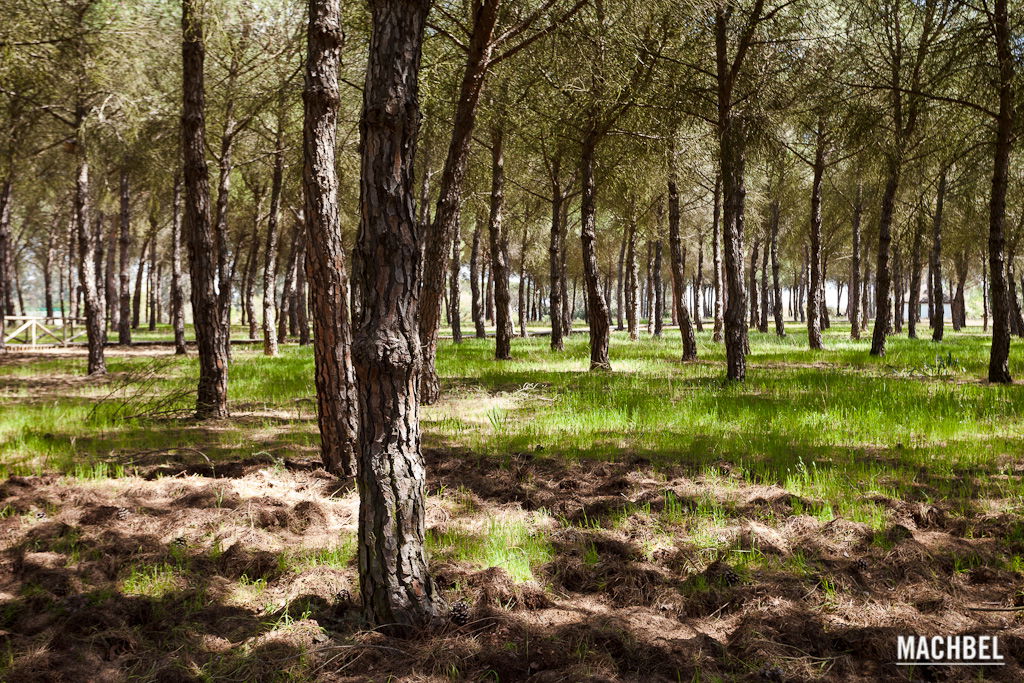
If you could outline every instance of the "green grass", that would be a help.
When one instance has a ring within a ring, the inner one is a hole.
[[[427,538],[427,548],[432,554],[449,559],[466,562],[481,568],[502,567],[517,581],[526,581],[534,578],[533,569],[553,559],[553,550],[544,533],[533,529],[524,521],[489,518],[483,533],[475,534],[458,529],[451,529],[439,532],[429,531]]]
[[[886,511],[871,499],[878,496],[916,501],[953,501],[960,514],[972,516],[985,499],[999,498],[1015,508],[1024,505],[1024,484],[1010,472],[1024,447],[1024,391],[1018,386],[990,386],[980,381],[986,372],[989,339],[976,328],[948,334],[942,343],[891,336],[884,359],[867,354],[868,341],[849,341],[847,326],[837,326],[825,333],[825,351],[808,351],[804,329],[790,324],[786,338],[752,332],[747,382],[735,384],[724,382],[724,349],[711,341],[709,332],[698,333],[699,362],[681,364],[678,333],[631,343],[622,332],[612,335],[612,373],[588,373],[588,342],[585,333],[568,338],[565,352],[551,353],[547,338],[514,339],[512,361],[493,361],[493,340],[441,341],[438,363],[446,391],[441,403],[421,409],[426,447],[463,448],[485,457],[531,452],[554,458],[622,460],[643,457],[658,465],[682,465],[709,480],[723,460],[748,483],[782,486],[797,498],[796,511],[826,521],[839,516],[884,529]],[[234,347],[230,376],[230,401],[237,419],[215,427],[187,420],[197,371],[195,358],[109,356],[110,379],[100,382],[82,381],[84,358],[42,356],[30,363],[0,365],[0,476],[55,471],[84,480],[123,476],[151,452],[194,461],[315,455],[317,444],[311,349],[285,345],[279,358],[266,358],[256,347]],[[662,521],[695,527],[691,518],[702,520],[702,537],[709,542],[724,512],[702,500],[694,511],[666,498]],[[1010,366],[1015,375],[1024,376],[1024,366],[1015,353]],[[717,485],[736,485],[720,478]]]

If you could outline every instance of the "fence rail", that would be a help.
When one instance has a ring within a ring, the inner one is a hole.
[[[2,325],[4,344],[11,346],[26,346],[31,347],[60,345],[66,346],[86,334],[83,318],[14,316],[4,316]],[[8,326],[13,326],[13,331],[6,332]]]

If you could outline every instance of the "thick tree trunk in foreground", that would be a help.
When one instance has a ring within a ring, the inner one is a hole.
[[[87,367],[89,375],[101,375],[106,373],[104,353],[104,312],[96,277],[96,236],[89,224],[90,204],[89,169],[83,140],[79,139],[76,145],[77,167],[74,202],[74,216],[79,248],[79,278],[84,298],[88,352],[88,363]],[[76,121],[81,125],[81,113]]]
[[[496,360],[506,360],[511,358],[511,339],[513,332],[510,305],[508,248],[507,239],[503,224],[504,196],[504,131],[498,126],[492,130],[491,140],[492,164],[492,181],[489,232],[491,259],[491,270],[493,274],[494,286],[496,340],[495,355]]]
[[[205,153],[205,100],[203,71],[204,51],[202,19],[198,14],[195,0],[183,0],[182,24],[183,28],[183,102],[182,127],[186,205],[186,229],[188,236],[193,316],[200,367],[196,414],[199,419],[227,417],[227,390],[228,374],[225,333],[216,290],[216,274],[213,263],[214,243],[210,220],[209,179]]]
[[[944,333],[944,298],[941,263],[942,245],[942,226],[945,194],[948,180],[944,170],[939,180],[935,212],[933,218],[933,243],[931,253],[932,294],[934,298],[933,305],[933,317],[931,324],[933,332],[932,341],[942,341]]]
[[[724,267],[727,298],[724,319],[724,340],[726,348],[727,379],[738,381],[745,380],[747,347],[746,302],[745,284],[743,280],[743,229],[745,194],[743,152],[737,147],[741,144],[736,131],[730,131],[723,136],[721,164],[721,173],[723,180],[723,201],[722,240],[724,244]]]
[[[870,354],[874,356],[885,356],[886,337],[891,323],[892,310],[890,305],[891,289],[890,256],[892,236],[891,231],[895,202],[900,180],[900,163],[896,160],[890,160],[886,185],[882,198],[879,225],[879,241],[875,279],[875,292],[876,310],[874,327],[872,333],[872,344]]]
[[[424,356],[423,363],[421,398],[424,404],[433,404],[440,397],[440,381],[436,371],[435,360],[441,310],[448,260],[447,255],[454,233],[458,226],[462,191],[479,99],[482,91],[492,51],[492,37],[498,16],[499,0],[484,0],[475,4],[472,31],[455,113],[451,140],[441,178],[434,220],[424,249],[424,272],[420,296],[419,327]]]
[[[432,621],[441,602],[428,571],[424,542],[426,509],[424,499],[425,469],[420,449],[419,398],[422,357],[417,322],[417,292],[421,275],[420,238],[414,207],[413,161],[419,117],[417,83],[424,26],[430,3],[426,0],[372,0],[373,25],[361,123],[361,221],[357,248],[368,286],[362,287],[361,318],[353,345],[358,390],[360,432],[358,477],[359,499],[359,569],[364,617],[374,626],[407,633]]]
[[[304,174],[306,241],[310,247],[305,262],[296,264],[297,269],[307,268],[310,283],[314,330],[314,360],[322,459],[326,469],[334,474],[353,475],[358,447],[358,397],[351,354],[352,336],[348,307],[349,294],[337,199],[338,184],[335,167],[335,149],[337,114],[339,104],[338,77],[341,39],[339,4],[337,0],[310,0],[304,99]],[[275,166],[275,185],[279,194],[280,178],[279,167]],[[410,193],[409,219],[415,221]],[[373,279],[368,279],[366,289],[372,289]],[[265,301],[273,301],[273,291]],[[272,216],[276,209],[272,198]],[[297,300],[297,309],[305,303]]]
[[[600,276],[597,257],[595,228],[596,220],[596,194],[594,176],[594,157],[597,140],[596,134],[591,130],[584,136],[581,158],[582,193],[581,216],[581,241],[586,294],[591,356],[590,369],[610,370],[609,352],[610,332],[610,318],[607,304],[601,290]]]
[[[997,62],[999,67],[999,109],[997,121],[989,218],[988,261],[990,282],[989,297],[993,323],[988,378],[989,382],[1008,383],[1012,381],[1008,365],[1010,345],[1008,292],[1004,274],[1005,226],[1006,200],[1009,176],[1009,166],[1015,119],[1014,64],[1011,46],[1011,34],[1007,0],[994,0],[993,23]]]
[[[186,354],[184,303],[181,266],[182,214],[181,207],[181,178],[176,174],[174,184],[172,212],[171,277],[170,301],[171,319],[174,335],[175,354],[180,355]]]

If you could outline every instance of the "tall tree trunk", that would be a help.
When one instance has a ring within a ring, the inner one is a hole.
[[[460,229],[455,229],[453,238],[449,276],[450,324],[452,331],[453,343],[462,343],[460,293],[461,255],[462,242]]]
[[[758,324],[758,330],[763,333],[767,333],[768,329],[769,294],[768,267],[770,248],[770,234],[767,241],[762,245],[761,258],[760,306],[760,318]]]
[[[549,246],[549,274],[552,285],[551,292],[551,324],[550,347],[552,351],[562,351],[564,347],[562,323],[562,294],[561,281],[564,275],[562,267],[562,257],[565,247],[563,228],[561,224],[562,212],[562,205],[564,198],[560,177],[561,161],[560,157],[554,160],[551,173],[551,220]]]
[[[251,237],[244,277],[243,294],[244,311],[248,324],[249,339],[258,339],[259,325],[256,318],[254,298],[256,276],[258,265],[260,234],[259,228],[261,216],[264,185],[258,185],[253,188],[253,195],[254,211]]]
[[[625,282],[627,278],[626,269],[626,256],[628,243],[629,233],[628,229],[623,231],[622,239],[620,245],[617,274],[616,287],[616,329],[620,331],[625,329],[624,317],[625,309]]]
[[[267,228],[263,278],[263,346],[265,356],[276,356],[278,352],[278,337],[274,334],[275,320],[274,308],[276,284],[277,242],[279,231],[281,197],[283,182],[283,169],[284,165],[281,122],[279,122],[275,147]],[[292,246],[293,252],[298,238],[297,234]],[[308,181],[304,170],[304,187]],[[309,97],[309,85],[304,96]],[[323,30],[316,27],[311,27],[312,30]],[[297,267],[290,264],[292,269]]]
[[[895,333],[902,333],[903,319],[904,295],[904,285],[903,258],[901,250],[898,248],[893,250],[893,289],[894,311],[893,325]]]
[[[954,304],[954,311],[952,320],[954,328],[954,331],[958,331],[966,325],[966,314],[965,289],[966,281],[968,274],[968,264],[966,252],[962,251],[954,257],[954,263],[956,275],[956,284],[955,293],[953,298]]]
[[[627,229],[628,241],[626,252],[626,290],[625,295],[627,327],[630,341],[638,341],[638,267],[636,253],[636,224],[631,222]]]
[[[427,624],[437,616],[440,600],[428,571],[425,547],[425,469],[420,448],[419,397],[423,359],[416,322],[417,296],[421,273],[419,228],[414,211],[413,159],[419,118],[417,84],[423,32],[430,3],[426,0],[372,0],[373,24],[361,122],[361,219],[357,249],[370,286],[362,287],[361,317],[353,345],[359,401],[360,434],[358,478],[359,500],[359,570],[364,616],[371,625],[405,633]],[[450,246],[450,235],[442,236],[435,227],[432,236]]]
[[[290,244],[287,257],[284,261],[285,266],[283,287],[279,305],[277,311],[277,336],[279,344],[287,340],[289,331],[289,319],[293,317],[291,307],[299,249],[299,226],[297,222],[292,231]]]
[[[1005,226],[1006,201],[1016,108],[1014,86],[1014,60],[1007,0],[994,0],[993,25],[997,61],[999,68],[999,109],[996,121],[996,132],[992,182],[990,199],[988,253],[989,267],[989,297],[993,323],[988,378],[989,382],[1008,383],[1012,381],[1008,365],[1010,345],[1008,290],[1004,274]]]
[[[291,307],[294,311],[299,346],[308,346],[312,342],[309,318],[309,291],[308,282],[309,256],[308,241],[305,230],[300,227],[301,243],[296,267],[295,288],[293,301]],[[348,317],[351,321],[351,311]]]
[[[354,474],[359,451],[360,401],[370,394],[357,391],[353,351],[352,327],[348,311],[349,292],[337,199],[336,146],[340,54],[342,35],[338,0],[309,0],[304,100],[304,186],[307,253],[304,263],[296,264],[308,273],[314,333],[314,361],[322,460],[327,471],[348,476]],[[370,132],[374,126],[385,126],[389,117],[401,126],[401,116],[377,101],[370,101],[397,86],[392,77],[380,82],[382,66],[378,61],[389,49],[379,44],[404,20],[389,13],[409,11],[415,2],[375,2],[371,67],[375,70],[367,74],[365,110],[362,125],[364,151],[362,196],[363,228],[382,242],[370,251],[361,243],[367,286],[362,287],[363,314],[381,315],[374,299],[382,294],[371,284],[379,281],[374,270],[380,266],[378,249],[386,250],[391,243],[381,217],[373,219],[366,215],[368,200],[376,204],[369,210],[380,211],[377,183],[387,183],[385,177],[374,176],[367,187],[368,163],[395,141]],[[390,215],[407,221],[413,239],[418,232],[413,200],[412,161],[410,153],[401,179],[406,194]],[[381,436],[379,415],[362,424],[368,437],[363,445],[364,456],[382,445],[368,446]],[[379,474],[377,462],[362,460],[360,466],[360,491]],[[382,616],[371,602],[380,599],[379,594],[365,594],[367,615]],[[416,273],[419,248],[414,239],[406,252]],[[409,149],[404,145],[392,149],[395,161]],[[417,340],[411,318],[403,332]],[[360,522],[361,544],[369,541]],[[382,403],[369,409],[388,411]],[[362,576],[365,547],[360,550]],[[404,282],[406,290],[415,286],[414,282]],[[385,377],[376,378],[372,382],[386,383]],[[384,391],[384,386],[367,391]],[[382,512],[375,505],[374,516]]]
[[[759,238],[754,238],[750,255],[749,282],[749,327],[756,327],[758,322],[758,301],[757,270],[760,242]]]
[[[680,226],[680,216],[676,152],[674,146],[669,152],[668,203],[669,246],[670,252],[670,269],[674,294],[674,304],[682,342],[682,362],[697,360],[697,350],[695,336],[685,298],[685,268]],[[716,287],[716,309],[721,308],[717,293],[718,277],[716,273],[715,279]],[[716,209],[715,213],[716,219],[718,213]],[[715,251],[717,256],[717,244]]]
[[[131,321],[131,325],[132,329],[138,329],[140,325],[141,313],[142,284],[146,269],[146,256],[149,250],[150,242],[155,238],[155,216],[151,214],[150,218],[151,224],[149,233],[144,241],[138,257],[134,289],[132,296]]]
[[[480,277],[482,254],[482,233],[484,218],[478,213],[475,224],[473,235],[470,264],[471,310],[474,326],[475,337],[479,339],[485,338],[486,334],[483,316],[483,309],[480,282]]]
[[[119,315],[118,340],[120,344],[127,344],[131,342],[132,319],[130,281],[130,250],[132,241],[130,221],[131,217],[129,176],[127,170],[122,168],[120,176],[119,193],[120,202],[119,269]]]
[[[982,284],[983,306],[983,331],[988,331],[989,317],[988,294],[988,284],[987,267],[988,269],[987,259],[983,258],[982,261]]]
[[[170,304],[172,325],[174,332],[174,338],[175,354],[180,355],[186,354],[184,303],[184,299],[182,287],[181,258],[181,243],[182,223],[181,200],[181,177],[176,173],[174,181],[172,214],[171,275]]]
[[[647,248],[647,256],[645,264],[645,288],[646,292],[645,303],[645,314],[647,321],[647,335],[653,334],[653,301],[654,297],[653,274],[653,268],[654,250],[652,241],[648,240],[646,244]]]
[[[776,335],[781,338],[786,336],[785,325],[783,314],[782,291],[780,280],[780,264],[778,256],[778,249],[781,207],[780,201],[777,197],[772,203],[770,211],[770,222],[769,226],[770,236],[770,253],[772,276],[773,303],[772,308]]]
[[[5,341],[4,341],[6,326],[5,316],[11,314],[6,302],[9,296],[8,273],[8,254],[10,250],[10,230],[12,183],[10,174],[0,181],[0,349],[5,349]]]
[[[424,272],[420,297],[419,328],[424,357],[423,362],[421,397],[424,404],[433,404],[440,397],[440,384],[435,361],[442,299],[445,286],[445,275],[448,263],[447,253],[458,225],[462,190],[479,100],[486,76],[493,46],[492,38],[498,15],[500,0],[484,0],[474,4],[473,26],[454,117],[453,129],[447,156],[442,173],[434,220],[424,249]]]
[[[724,286],[722,268],[722,254],[721,243],[722,227],[721,222],[722,186],[720,172],[716,176],[713,194],[712,241],[713,275],[714,308],[713,313],[713,342],[718,343],[723,342],[724,318]]]
[[[504,197],[504,130],[499,126],[493,126],[491,133],[492,173],[492,184],[490,200],[490,210],[489,233],[494,296],[494,315],[496,331],[495,360],[506,360],[511,358],[511,339],[513,332],[510,307],[508,249],[508,242],[503,223]]]
[[[521,338],[527,338],[526,321],[527,314],[526,310],[528,300],[526,295],[528,286],[526,270],[526,260],[528,248],[529,236],[528,225],[524,224],[520,255],[519,282],[517,293],[518,297],[517,312]]]
[[[491,263],[492,255],[488,245],[487,252],[485,296],[485,318],[487,322],[494,324],[494,272]]]
[[[694,300],[693,321],[697,332],[703,332],[704,286],[704,276],[703,272],[704,258],[704,232],[702,230],[698,232],[698,241],[696,259],[696,269],[694,285]]]
[[[908,338],[917,339],[916,326],[920,318],[921,276],[922,269],[923,239],[925,223],[923,214],[918,213],[916,222],[912,248],[907,325],[908,329]]]
[[[876,310],[875,321],[872,337],[871,356],[885,356],[886,337],[891,321],[891,308],[889,304],[891,293],[890,254],[892,237],[891,232],[895,202],[899,187],[901,167],[898,160],[892,159],[889,163],[886,184],[882,199],[879,223],[879,241],[875,279],[875,290]]]
[[[96,236],[89,223],[90,205],[89,166],[81,130],[84,114],[80,107],[76,117],[76,150],[77,172],[74,199],[74,219],[78,237],[79,255],[79,278],[84,297],[87,339],[88,345],[88,362],[87,367],[89,375],[101,375],[106,373],[104,353],[104,313],[96,278]]]
[[[858,182],[853,208],[852,225],[852,250],[851,265],[849,318],[851,326],[851,331],[850,335],[852,339],[860,339],[861,321],[861,293],[862,288],[861,273],[861,227],[863,212],[863,186]]]
[[[822,214],[821,209],[823,179],[825,168],[825,144],[824,133],[819,127],[814,162],[812,166],[813,174],[811,197],[810,228],[810,275],[807,319],[809,344],[810,349],[820,351],[823,347],[821,333],[821,316],[823,279],[821,269],[822,260],[821,239]]]
[[[663,299],[664,291],[662,283],[662,252],[663,248],[661,240],[657,240],[654,246],[653,273],[652,281],[654,296],[653,315],[654,321],[653,332],[654,336],[660,338],[663,331],[664,301]]]
[[[120,308],[117,265],[118,249],[118,226],[112,220],[109,232],[105,237],[106,246],[105,255],[104,282],[104,297],[107,320],[111,331],[119,329],[119,314]],[[52,302],[49,289],[49,255],[44,270],[44,290],[50,311],[48,317],[52,315]],[[53,248],[48,244],[47,251]]]
[[[212,260],[214,241],[210,220],[209,179],[205,153],[205,100],[203,70],[204,55],[203,24],[194,0],[183,0],[182,24],[183,28],[183,105],[182,124],[186,205],[186,226],[189,247],[193,316],[200,366],[196,414],[199,419],[227,417],[227,387],[228,377],[226,332],[219,311],[216,287],[216,274]]]
[[[44,303],[48,322],[54,318],[54,304],[52,288],[52,269],[54,261],[56,258],[55,237],[57,229],[55,225],[48,234],[42,271],[44,282]],[[2,348],[3,327],[2,318],[2,307],[0,307],[0,348]]]
[[[156,315],[158,292],[158,282],[156,270],[157,257],[156,256],[156,226],[154,226],[154,236],[150,243],[149,262],[149,266],[147,284],[147,294],[148,310],[147,314],[148,328],[151,332],[156,329]]]
[[[944,201],[947,184],[947,177],[944,169],[939,180],[935,212],[933,218],[933,243],[931,253],[932,294],[934,298],[933,307],[934,314],[931,324],[933,330],[932,341],[942,341],[944,332],[944,299],[941,264],[942,244],[942,226]]]
[[[581,242],[584,277],[585,281],[591,356],[590,369],[610,370],[609,352],[610,332],[610,320],[608,308],[601,290],[598,267],[596,243],[596,193],[594,175],[594,156],[598,139],[597,134],[591,130],[584,136],[581,154],[582,199],[581,210]]]

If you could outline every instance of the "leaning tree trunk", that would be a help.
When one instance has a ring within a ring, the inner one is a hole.
[[[944,200],[947,186],[946,171],[942,172],[939,181],[935,211],[933,219],[933,244],[931,252],[932,294],[934,298],[933,307],[933,317],[931,324],[933,330],[932,341],[942,341],[944,332],[944,299],[941,263],[942,235],[942,227]]]
[[[314,329],[314,361],[322,460],[327,471],[348,476],[353,475],[358,447],[358,401],[352,357],[352,335],[348,309],[348,282],[337,200],[338,184],[335,159],[337,114],[339,104],[338,79],[341,40],[340,15],[338,0],[310,0],[304,99],[304,182],[308,253],[305,263],[295,267],[308,269]],[[408,218],[415,224],[409,176]],[[275,194],[280,195],[280,166],[275,166]],[[375,261],[369,260],[363,263],[370,269]],[[273,290],[264,300],[273,301]],[[272,198],[272,216],[276,209]],[[273,250],[268,239],[268,252]],[[376,279],[367,279],[368,286]],[[375,290],[372,285],[363,290]]]
[[[876,312],[870,354],[874,356],[885,356],[886,336],[891,320],[890,296],[891,292],[890,255],[892,237],[891,232],[895,202],[900,180],[900,163],[896,160],[890,160],[886,185],[882,198],[879,225],[879,241],[875,279],[875,290]]]
[[[81,139],[81,114],[78,115],[78,139],[75,146],[77,159],[77,173],[74,200],[74,216],[79,248],[79,278],[84,298],[88,352],[88,363],[87,367],[89,375],[101,375],[106,373],[104,353],[104,312],[96,277],[96,235],[89,225],[90,202],[89,169],[84,143]]]
[[[446,270],[448,265],[447,252],[459,223],[462,192],[478,104],[488,69],[494,42],[492,38],[498,15],[500,0],[484,0],[475,4],[472,32],[455,112],[451,141],[442,173],[434,219],[424,250],[424,272],[420,296],[419,327],[424,356],[421,395],[424,404],[433,404],[440,397],[440,380],[437,374],[435,362]]]
[[[130,220],[131,216],[130,205],[130,189],[128,173],[126,169],[122,169],[120,177],[120,194],[119,277],[119,313],[118,340],[121,345],[131,343],[132,318],[130,281],[130,257],[131,237]]]
[[[669,153],[668,206],[668,215],[670,262],[670,271],[674,296],[673,301],[682,341],[682,362],[697,360],[697,349],[694,331],[687,306],[685,291],[684,259],[680,229],[680,215],[677,173],[674,148]]]
[[[182,24],[183,28],[183,103],[182,128],[186,206],[186,221],[189,249],[193,316],[200,366],[196,414],[199,419],[227,417],[227,387],[228,377],[226,332],[220,315],[216,287],[216,274],[213,263],[214,243],[210,218],[209,181],[205,140],[205,99],[203,73],[204,49],[202,21],[195,0],[183,0]]]
[[[499,126],[495,126],[492,130],[491,150],[492,154],[492,181],[489,232],[491,259],[491,269],[494,281],[495,319],[496,334],[495,359],[500,360],[511,359],[511,339],[513,332],[510,308],[508,242],[503,223],[504,197],[504,130]]]
[[[809,348],[813,350],[820,350],[824,347],[822,343],[821,316],[823,279],[821,270],[822,258],[821,250],[822,202],[822,185],[825,166],[825,147],[824,134],[819,130],[813,169],[813,176],[811,196],[810,227],[810,279],[808,297],[808,309],[807,320]]]
[[[777,197],[771,204],[770,215],[770,257],[771,261],[773,302],[772,309],[776,335],[781,338],[786,336],[785,325],[783,313],[782,292],[780,280],[780,264],[778,256],[778,250],[781,204]]]
[[[184,302],[181,278],[181,243],[182,223],[181,200],[181,178],[176,174],[174,179],[173,200],[171,259],[171,283],[170,298],[171,318],[174,335],[175,354],[182,355],[186,353],[184,307]]]
[[[911,258],[911,266],[907,322],[908,332],[908,338],[913,339],[917,338],[916,326],[920,316],[921,277],[922,265],[923,237],[925,224],[923,215],[919,214],[916,221]]]
[[[425,547],[425,469],[420,447],[419,402],[422,356],[416,318],[418,289],[421,277],[420,236],[414,208],[413,160],[419,117],[417,83],[423,32],[430,4],[428,0],[372,0],[372,29],[361,122],[361,219],[357,249],[369,286],[361,287],[361,317],[353,346],[358,391],[360,432],[358,478],[359,502],[358,562],[364,616],[372,626],[407,633],[431,622],[437,615],[440,599],[429,575]],[[310,0],[315,5],[333,0]]]
[[[581,212],[581,241],[584,277],[586,286],[586,294],[591,356],[590,369],[611,370],[609,358],[610,323],[608,306],[601,290],[596,244],[596,195],[594,175],[594,155],[598,139],[596,133],[590,131],[584,137],[581,156],[582,195]]]
[[[991,195],[990,199],[988,253],[990,288],[990,306],[992,313],[992,337],[988,375],[989,382],[1008,383],[1012,381],[1008,365],[1010,345],[1008,288],[1005,278],[1005,219],[1010,157],[1012,146],[1015,114],[1014,71],[1014,59],[1011,47],[1011,34],[1007,0],[994,0],[993,26],[999,72],[999,108],[997,120]]]

